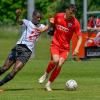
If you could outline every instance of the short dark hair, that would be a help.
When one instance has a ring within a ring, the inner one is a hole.
[[[42,17],[42,14],[40,10],[35,9],[33,12],[33,16],[35,16],[40,15],[38,16]]]
[[[68,10],[69,9],[74,13],[78,12],[77,11],[77,8],[75,4],[71,4],[68,6]]]

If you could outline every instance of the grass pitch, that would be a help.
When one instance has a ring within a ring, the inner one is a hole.
[[[59,76],[54,82],[52,85],[53,92],[48,92],[44,90],[44,87],[45,83],[42,85],[38,84],[38,79],[43,73],[48,63],[50,58],[49,55],[50,39],[47,39],[43,37],[41,37],[38,41],[35,52],[35,58],[31,59],[25,66],[16,76],[15,78],[0,88],[5,90],[2,92],[0,92],[0,100],[100,100],[100,59],[95,60],[83,61],[77,62],[70,60],[66,61]],[[11,34],[12,38],[3,38],[5,37],[0,38],[0,66],[2,65],[10,50],[15,44],[18,37],[17,33],[16,36]],[[78,85],[78,87],[76,91],[67,91],[65,88],[65,82],[70,79],[74,79],[77,81]],[[2,79],[11,69],[4,74],[5,75],[0,76],[0,79]]]

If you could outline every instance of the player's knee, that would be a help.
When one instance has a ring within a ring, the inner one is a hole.
[[[56,59],[52,61],[55,63],[53,64],[58,65],[59,61],[60,60]]]
[[[62,67],[63,63],[64,64],[65,61],[66,60],[61,58],[59,61],[58,66],[61,67]]]
[[[55,65],[58,65],[59,61],[59,56],[58,55],[54,55],[53,57],[53,61]]]
[[[0,69],[0,73],[2,73],[6,71],[8,69],[5,67],[1,67]]]

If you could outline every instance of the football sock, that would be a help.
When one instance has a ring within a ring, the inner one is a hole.
[[[49,79],[50,82],[53,82],[59,74],[61,70],[61,67],[56,67],[51,74],[50,78]]]
[[[0,86],[1,86],[11,80],[14,76],[12,73],[10,73],[1,80],[0,81]]]
[[[51,61],[50,61],[46,70],[47,73],[50,73],[52,70],[53,68],[54,70],[55,64]]]

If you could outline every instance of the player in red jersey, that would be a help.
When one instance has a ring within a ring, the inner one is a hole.
[[[100,48],[100,18],[98,18],[94,15],[92,15],[89,20],[87,24],[87,28],[89,31],[93,31],[97,34],[96,37],[92,38],[87,37],[87,39],[85,43],[85,46],[88,47],[95,46],[99,46]]]
[[[87,25],[87,29],[90,30],[95,31],[96,29],[97,32],[100,31],[100,18],[98,18],[94,15],[92,15],[88,21]]]
[[[87,28],[88,30],[95,27],[96,25],[96,17],[97,16],[93,15],[89,18],[87,25]]]
[[[76,7],[74,4],[72,4],[67,8],[65,13],[57,13],[54,18],[54,22],[55,28],[53,39],[51,45],[50,52],[51,50],[51,61],[50,61],[46,70],[42,77],[40,77],[38,81],[40,82],[38,83],[43,83],[45,79],[47,79],[49,73],[51,72],[50,78],[49,79],[45,86],[46,90],[48,91],[52,91],[51,87],[50,86],[51,84],[56,78],[59,74],[61,70],[62,66],[67,58],[70,50],[70,41],[72,37],[73,33],[76,33],[78,37],[78,40],[77,45],[73,53],[73,55],[77,55],[80,46],[82,41],[82,34],[80,29],[80,25],[78,21],[75,17]]]

